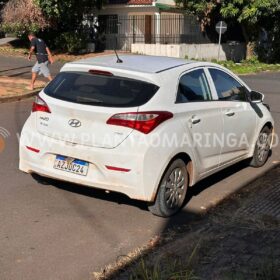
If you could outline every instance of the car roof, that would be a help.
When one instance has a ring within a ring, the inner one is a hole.
[[[135,55],[119,54],[119,56],[123,63],[117,63],[117,59],[116,55],[104,55],[96,57],[84,59],[72,62],[69,64],[81,65],[90,66],[88,67],[95,66],[106,67],[111,68],[127,70],[138,72],[149,73],[158,73],[174,68],[188,64],[193,62],[184,59],[167,57],[159,56]]]

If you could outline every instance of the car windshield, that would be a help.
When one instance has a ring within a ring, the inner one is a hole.
[[[140,106],[146,103],[152,98],[159,88],[158,86],[150,83],[137,80],[114,76],[97,75],[88,73],[74,72],[62,72],[56,76],[56,78],[45,88],[44,92],[48,95],[52,97],[66,101],[82,104],[107,107],[131,107]]]

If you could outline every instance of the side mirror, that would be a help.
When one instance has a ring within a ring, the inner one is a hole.
[[[264,98],[264,95],[262,93],[255,91],[251,91],[249,95],[250,101],[253,103],[258,103],[263,102]]]

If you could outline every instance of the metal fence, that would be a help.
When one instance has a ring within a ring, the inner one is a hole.
[[[201,33],[199,24],[194,16],[178,14],[171,14],[169,15],[130,15],[126,16],[114,15],[103,15],[98,17],[99,27],[98,29],[99,37],[104,39],[104,45],[106,49],[118,49],[130,51],[131,49],[131,44],[136,43],[156,44],[154,43],[166,44],[199,43],[208,43],[210,40]]]

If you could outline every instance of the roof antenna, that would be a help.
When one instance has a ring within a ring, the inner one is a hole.
[[[116,34],[115,48],[114,51],[116,55],[117,59],[117,62],[115,63],[123,63],[123,62],[119,57],[117,53],[118,39],[118,34]],[[118,30],[121,24],[120,22],[117,22],[117,24]]]
[[[117,63],[123,63],[123,62],[119,57],[117,53],[116,49],[114,50],[117,58]]]

